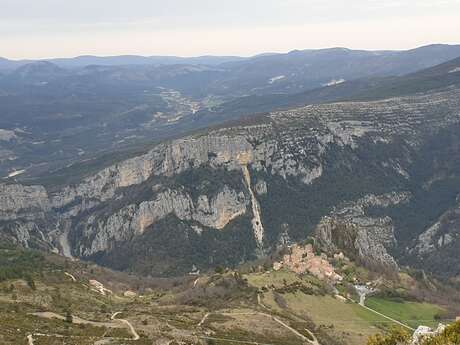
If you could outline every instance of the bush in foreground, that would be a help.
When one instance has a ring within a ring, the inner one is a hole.
[[[379,334],[372,336],[368,339],[367,345],[411,345],[412,337],[407,331],[402,329],[395,328],[391,330],[391,331],[384,335]],[[422,339],[419,345],[456,345],[460,344],[460,321],[450,325],[440,334]]]

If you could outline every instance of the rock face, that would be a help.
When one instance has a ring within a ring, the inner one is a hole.
[[[81,223],[84,227],[81,240],[96,235],[91,240],[91,247],[82,247],[78,255],[83,256],[89,256],[102,251],[108,250],[113,242],[129,240],[134,236],[141,234],[156,222],[171,214],[183,221],[195,221],[201,226],[221,230],[233,219],[244,214],[249,202],[243,192],[237,192],[225,186],[210,201],[207,195],[201,195],[194,201],[190,195],[184,192],[169,189],[156,195],[153,201],[143,201],[139,205],[131,204],[110,215],[106,220],[99,220],[94,217],[88,217],[85,223]]]
[[[5,220],[12,219],[16,219],[22,217],[29,217],[33,219],[38,214],[49,211],[50,207],[48,195],[44,187],[40,186],[5,185],[0,185],[0,217]]]
[[[383,217],[371,217],[366,214],[366,209],[372,206],[377,206],[386,207],[403,203],[407,203],[410,199],[410,193],[390,193],[380,196],[368,195],[355,202],[349,203],[333,211],[330,215],[323,218],[316,228],[316,235],[320,242],[323,248],[332,253],[344,250],[348,256],[360,259],[364,263],[375,266],[381,266],[393,269],[397,268],[396,260],[387,252],[396,246],[396,241],[394,233],[394,227],[391,218],[387,216]]]
[[[460,245],[460,208],[459,197],[457,197],[457,202],[455,206],[443,213],[435,223],[418,236],[415,247],[409,252],[413,260],[425,262],[424,263],[428,270],[440,270],[440,267],[444,267],[441,271],[444,276],[460,276],[459,257],[458,253]]]
[[[414,250],[420,255],[430,254],[439,250],[441,250],[452,245],[456,242],[460,240],[460,203],[454,207],[445,212],[439,219],[439,220],[420,235],[417,240],[417,244]]]
[[[410,247],[418,255],[437,252],[440,247],[450,246],[458,248],[456,232],[442,230],[453,216],[455,203],[445,195],[445,185],[460,175],[460,169],[452,158],[460,141],[460,90],[449,89],[441,92],[370,102],[351,102],[309,106],[291,110],[275,112],[232,127],[222,128],[160,144],[144,154],[114,164],[82,179],[79,183],[47,189],[42,186],[0,185],[0,239],[33,247],[43,247],[122,269],[136,270],[151,274],[169,274],[189,272],[193,264],[199,269],[215,265],[234,265],[268,252],[286,238],[295,243],[315,233],[323,247],[331,252],[343,251],[350,257],[394,269],[399,259],[405,259],[402,248]],[[405,215],[417,209],[423,217],[406,219]],[[434,210],[426,201],[433,200],[444,208]],[[439,212],[434,216],[419,208]],[[453,181],[449,190],[460,189]],[[432,223],[444,214],[438,226]]]
[[[253,217],[251,222],[255,239],[259,248],[263,246],[264,234],[264,229],[261,218],[261,212],[259,203],[256,198],[254,193],[252,190],[250,173],[246,165],[242,166],[244,179],[248,190],[250,194],[251,198],[252,209]]]
[[[411,342],[411,345],[419,345],[424,341],[429,338],[443,333],[446,328],[446,326],[445,325],[440,323],[436,329],[434,331],[432,328],[425,326],[420,326],[414,331]]]
[[[49,213],[51,209],[47,192],[44,187],[40,186],[4,185],[0,185],[0,240],[4,240],[27,247],[33,243],[36,246],[50,249],[53,247],[50,245],[51,239],[50,234],[55,228],[56,221]]]

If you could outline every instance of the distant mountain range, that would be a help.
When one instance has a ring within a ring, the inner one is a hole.
[[[454,73],[460,67],[460,57],[444,63],[402,76],[380,77],[369,77],[346,81],[294,94],[275,94],[253,95],[236,98],[221,104],[211,110],[203,110],[200,114],[204,116],[210,113],[213,117],[222,116],[231,117],[235,115],[258,113],[315,103],[320,103],[347,100],[375,100],[395,96],[408,95],[454,85],[460,85],[460,73]]]
[[[251,70],[255,74],[259,74],[261,70],[268,68],[272,70],[276,64],[279,71],[284,71],[288,65],[293,71],[300,63],[304,62],[312,67],[319,59],[326,65],[338,59],[343,66],[349,62],[357,60],[361,62],[374,61],[375,73],[386,73],[388,69],[395,70],[399,68],[401,73],[406,73],[406,64],[411,61],[415,70],[446,61],[460,55],[460,45],[453,45],[435,44],[414,49],[398,51],[394,50],[370,51],[341,48],[294,50],[288,53],[262,53],[251,57],[229,56],[212,56],[208,55],[195,57],[125,55],[113,56],[100,56],[84,55],[71,58],[60,58],[13,60],[0,57],[0,71],[10,71],[21,66],[38,61],[49,61],[63,68],[79,68],[92,65],[107,66],[152,65],[173,65],[177,64],[190,65],[202,65],[215,66],[225,64],[227,68],[243,71]],[[349,61],[340,60],[345,58]]]
[[[143,56],[131,55],[109,56],[100,56],[84,55],[72,58],[58,58],[34,60],[11,60],[4,58],[0,58],[0,70],[10,70],[28,64],[39,61],[48,61],[64,68],[79,68],[92,65],[109,66],[147,65],[167,65],[176,64],[199,65],[216,65],[224,63],[244,60],[248,58],[233,56],[210,56],[188,57],[166,56]]]
[[[152,57],[132,56],[98,57],[86,56],[64,59],[52,59],[44,61],[13,61],[0,59],[0,70],[7,79],[19,75],[13,71],[20,67],[21,80],[26,80],[27,71],[34,73],[41,69],[41,78],[46,79],[47,68],[52,68],[44,62],[56,65],[49,77],[54,77],[58,67],[67,70],[67,74],[59,70],[59,76],[79,76],[97,72],[99,78],[128,79],[144,79],[152,85],[174,89],[194,97],[205,97],[210,94],[225,97],[271,94],[275,93],[292,94],[325,86],[335,85],[345,81],[371,77],[379,77],[403,75],[436,65],[460,56],[460,45],[432,45],[406,51],[368,51],[337,48],[314,50],[297,50],[284,54],[262,54],[250,58],[207,56],[192,58],[168,57],[156,56]]]
[[[451,60],[460,56],[460,45],[431,45],[407,51],[360,51],[341,48],[295,51],[285,54],[263,54],[251,58],[221,57],[179,58],[121,56],[105,58],[81,57],[73,59],[56,59],[48,61],[18,61],[0,60],[0,67],[11,66],[0,73],[0,136],[9,140],[0,140],[0,176],[24,177],[29,175],[44,174],[80,160],[92,159],[103,153],[112,152],[149,143],[257,113],[300,106],[348,99],[369,100],[420,92],[449,85],[458,81],[457,73],[448,74],[445,70],[456,68],[457,60]],[[16,171],[25,171],[17,176]]]

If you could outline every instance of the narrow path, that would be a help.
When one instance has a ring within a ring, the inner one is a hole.
[[[248,344],[259,345],[275,345],[273,344],[272,344],[256,342],[249,341],[237,340],[226,338],[221,338],[205,336],[198,336],[198,338],[206,340],[211,340],[224,341],[234,343]]]
[[[315,335],[311,331],[306,328],[303,329],[310,335],[312,339],[310,339],[306,337],[296,330],[283,322],[275,317],[268,314],[262,313],[261,314],[269,316],[273,318],[274,320],[294,333],[311,344],[314,345],[320,345]],[[259,306],[265,309],[270,311],[270,308],[264,305],[261,300],[260,294],[257,294],[257,301]]]
[[[116,318],[117,315],[121,314],[121,312],[116,312],[111,316],[111,320],[116,320],[121,322],[127,325],[129,328],[133,336],[132,340],[136,340],[140,339],[140,337],[132,325],[129,321],[124,319]]]
[[[266,310],[270,311],[270,308],[269,308],[262,303],[261,300],[260,293],[258,293],[257,296],[257,302],[259,306]]]
[[[381,313],[373,309],[366,306],[365,303],[367,295],[373,292],[374,292],[374,290],[366,286],[355,285],[355,288],[359,296],[359,300],[358,305],[359,305],[363,308],[376,314],[401,326],[412,331],[415,331],[415,329],[401,322]],[[350,301],[357,303],[354,300],[350,299]]]
[[[117,321],[122,323],[126,325],[129,329],[132,334],[132,340],[138,340],[140,337],[130,322],[126,320],[116,318],[117,315],[121,314],[121,312],[115,312],[111,317],[111,322],[102,322],[90,321],[82,319],[76,316],[73,316],[73,324],[90,324],[96,326],[101,326],[109,328],[119,328],[118,324],[112,321]],[[51,319],[53,318],[61,320],[65,320],[64,316],[55,313],[49,312],[39,312],[35,313],[30,314],[32,315]],[[42,335],[40,334],[34,334],[37,335]]]
[[[229,316],[238,315],[259,315],[267,317],[273,320],[300,338],[304,341],[312,345],[320,345],[313,333],[307,329],[305,329],[311,337],[313,339],[310,339],[299,332],[298,331],[276,317],[272,315],[266,313],[260,312],[244,312],[240,313],[214,313],[217,314]],[[262,343],[252,342],[240,341],[228,339],[221,339],[215,338],[215,340],[225,340],[229,341],[236,342],[251,344],[260,344]],[[200,322],[199,321],[198,328],[204,323],[211,313],[206,313]],[[212,339],[211,337],[206,339]]]
[[[121,323],[127,326],[132,335],[131,339],[119,338],[114,338],[113,339],[124,340],[139,340],[140,337],[132,325],[128,320],[115,318],[122,312],[115,312],[111,317],[111,322],[102,322],[90,321],[82,319],[76,316],[73,316],[73,324],[88,324],[100,327],[113,328],[125,328],[119,324]],[[87,336],[77,336],[54,334],[47,334],[35,333],[27,336],[28,341],[28,345],[34,345],[34,341],[33,336],[44,337],[52,337],[63,338],[67,337],[74,338],[87,338]],[[50,312],[39,312],[35,313],[31,313],[30,315],[52,319],[65,320],[65,317],[56,313]],[[106,338],[110,340],[111,338]]]
[[[91,324],[89,325],[108,327],[114,328],[115,323],[111,322],[102,322],[92,321],[86,320],[74,315],[72,315],[73,319],[72,323],[77,324]],[[56,313],[50,312],[37,312],[29,314],[36,316],[44,318],[51,319],[65,320],[65,316]]]
[[[275,321],[298,336],[299,337],[311,344],[314,345],[319,345],[318,341],[317,341],[316,337],[314,337],[312,333],[306,329],[311,336],[312,334],[313,340],[310,339],[299,332],[282,321],[277,318],[273,316],[271,316],[274,321]]]
[[[315,345],[320,345],[320,344],[317,339],[313,332],[312,333],[309,329],[305,328],[303,329],[310,335],[313,340],[310,340],[310,344],[311,343]]]
[[[209,316],[210,314],[211,313],[206,313],[199,323],[198,326],[198,327],[202,326],[202,325],[206,320]]]
[[[193,288],[195,288],[200,278],[199,277],[194,281],[193,286]]]
[[[76,282],[77,281],[75,277],[71,274],[67,272],[64,272],[65,275],[71,278],[73,282]]]
[[[120,312],[115,312],[113,315],[112,313],[111,320],[115,320],[116,316],[122,313],[123,312],[118,311]]]

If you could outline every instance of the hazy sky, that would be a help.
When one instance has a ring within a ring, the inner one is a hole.
[[[404,49],[432,43],[460,43],[460,0],[162,0],[0,0],[0,56],[11,58],[34,58],[72,56],[85,54],[104,55],[134,54],[147,55],[173,55],[192,56],[209,54],[220,55],[250,55],[264,52],[287,51],[294,49],[318,48],[337,46],[368,49]]]

